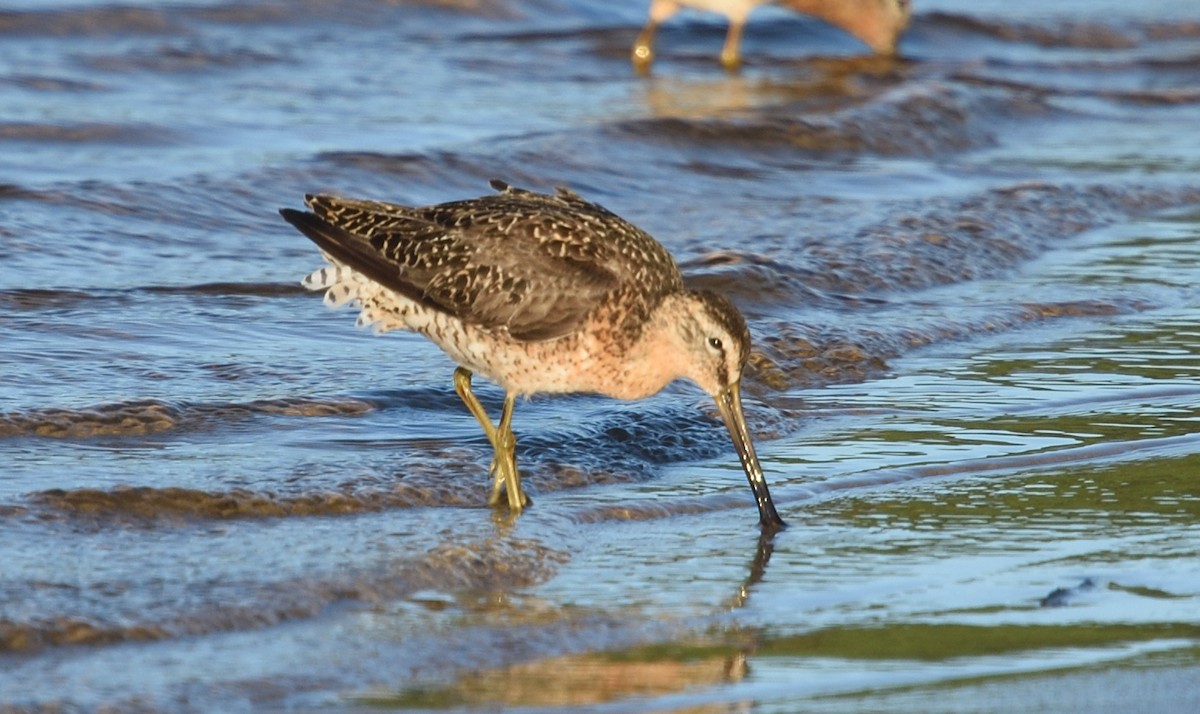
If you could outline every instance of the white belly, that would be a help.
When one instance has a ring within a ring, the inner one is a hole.
[[[416,331],[434,342],[457,364],[500,385],[507,390],[525,394],[603,391],[603,385],[592,385],[580,381],[580,375],[593,373],[597,351],[587,338],[568,337],[553,341],[524,343],[504,339],[486,330],[466,325],[454,317],[416,302],[344,266],[333,265],[313,272],[302,280],[302,285],[311,290],[325,290],[324,303],[331,308],[348,307],[359,309],[356,326],[369,327],[378,334],[399,329]]]

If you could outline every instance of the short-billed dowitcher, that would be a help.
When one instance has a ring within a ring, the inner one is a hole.
[[[602,207],[562,188],[550,196],[491,182],[499,194],[419,208],[323,195],[306,196],[308,212],[283,208],[280,215],[317,244],[330,264],[304,278],[306,288],[325,291],[325,302],[333,307],[349,303],[360,307],[358,323],[380,330],[411,329],[429,338],[459,365],[455,372],[455,388],[493,445],[491,505],[504,499],[513,513],[529,504],[519,481],[511,422],[516,397],[538,393],[594,393],[622,399],[640,399],[656,393],[677,378],[688,378],[712,396],[731,436],[756,499],[762,525],[770,530],[782,526],[744,420],[739,383],[750,351],[750,335],[743,317],[727,299],[709,291],[685,289],[678,267],[666,249],[651,236]],[[471,389],[472,373],[482,374],[506,391],[500,422],[494,425]]]
[[[899,38],[911,19],[911,0],[651,0],[648,20],[632,48],[632,59],[635,69],[643,73],[648,71],[653,61],[653,41],[658,26],[684,7],[708,11],[725,15],[729,21],[729,27],[720,58],[722,65],[732,71],[740,65],[740,42],[744,26],[753,10],[761,5],[774,4],[817,17],[854,35],[879,54],[894,54]]]

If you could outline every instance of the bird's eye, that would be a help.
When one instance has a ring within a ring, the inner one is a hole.
[[[715,350],[719,350],[723,349],[723,343],[719,338],[715,337],[710,337],[708,340],[708,345]]]

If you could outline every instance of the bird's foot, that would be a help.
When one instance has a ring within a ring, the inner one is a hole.
[[[514,513],[520,513],[523,509],[532,505],[532,501],[524,491],[520,484],[519,474],[508,475],[504,470],[493,465],[494,476],[492,492],[488,500],[489,505],[495,507],[503,504],[507,505],[509,510]]]
[[[502,438],[501,443],[494,456],[489,473],[493,478],[493,487],[488,502],[492,507],[506,502],[511,513],[517,514],[533,503],[522,489],[515,461],[515,439],[510,432],[506,438]]]
[[[634,45],[631,54],[631,61],[636,74],[644,76],[649,74],[654,58],[653,52],[649,44],[639,43]]]

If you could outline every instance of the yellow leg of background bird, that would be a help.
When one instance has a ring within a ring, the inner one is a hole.
[[[681,7],[678,0],[651,0],[648,15],[648,20],[636,40],[632,50],[632,62],[635,70],[640,74],[647,74],[654,59],[653,48],[654,38],[659,25],[677,12]]]
[[[515,395],[507,394],[499,428],[493,425],[485,409],[475,396],[471,388],[472,373],[467,369],[460,367],[455,369],[454,378],[456,392],[483,429],[494,450],[494,456],[489,473],[494,475],[493,491],[489,499],[489,506],[499,503],[501,490],[506,490],[509,509],[518,514],[529,501],[521,488],[515,462],[515,438],[511,431],[512,412],[515,404]]]
[[[733,72],[738,70],[740,66],[740,44],[745,21],[731,20],[724,45],[720,57],[721,65],[728,71]]]
[[[631,52],[631,58],[635,71],[640,74],[647,74],[653,61],[653,43],[658,24],[651,19],[646,24],[636,39]]]

